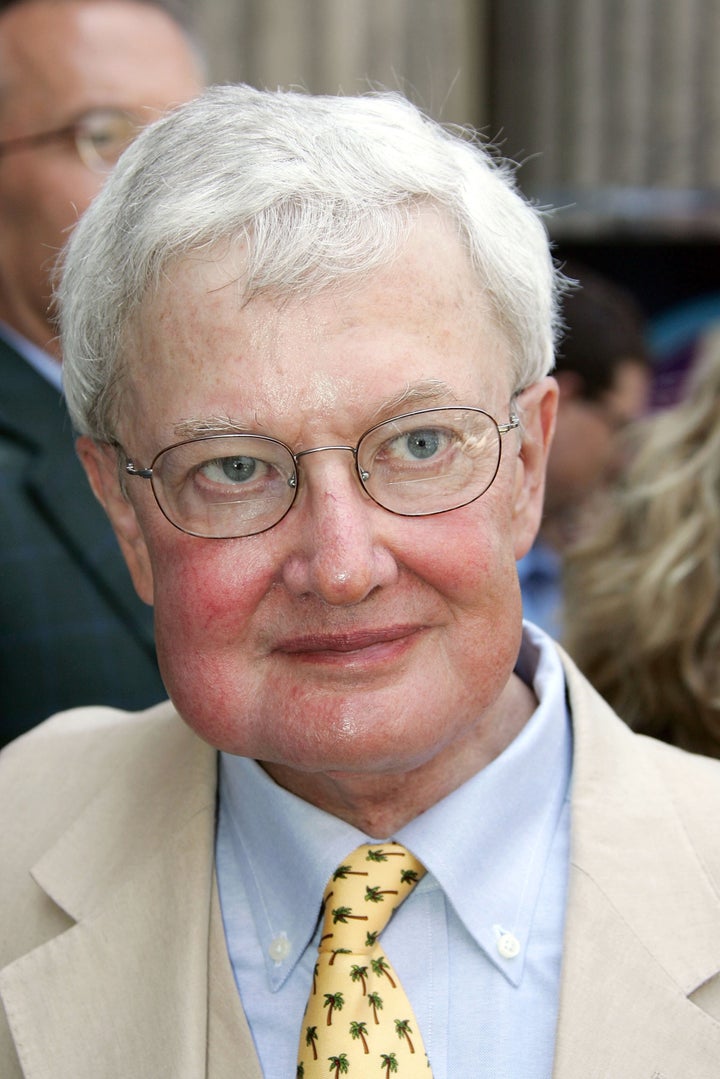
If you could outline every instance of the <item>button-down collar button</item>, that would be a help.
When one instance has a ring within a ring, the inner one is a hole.
[[[509,959],[515,958],[520,953],[521,947],[520,943],[516,937],[511,933],[507,932],[503,932],[497,940],[497,950],[502,958]]]
[[[274,938],[271,942],[268,949],[269,956],[274,962],[279,963],[283,962],[288,956],[290,952],[290,943],[284,931]]]

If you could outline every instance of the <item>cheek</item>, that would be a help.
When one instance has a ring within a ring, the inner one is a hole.
[[[160,670],[169,695],[188,724],[213,745],[229,748],[234,744],[236,717],[248,713],[255,690],[257,659],[257,622],[255,616],[274,580],[264,560],[250,551],[245,540],[205,541],[178,533],[179,539],[153,559],[155,590],[155,633]]]
[[[598,472],[602,470],[608,455],[611,443],[611,437],[605,421],[589,410],[579,408],[571,412],[566,410],[562,415],[562,421],[558,423],[555,437],[550,453],[550,472],[561,482],[581,484],[592,480]]]
[[[574,475],[576,482],[577,492],[579,497],[591,492],[592,488],[602,481],[610,463],[612,454],[611,442],[606,431],[596,433],[595,437],[588,437],[584,450],[578,457]]]
[[[496,596],[506,594],[508,585],[516,575],[509,497],[505,495],[493,504],[490,497],[459,510],[422,521],[423,533],[416,544],[408,550],[404,560],[409,569],[446,598],[453,609],[483,613],[496,602]]]
[[[498,514],[471,507],[437,519],[432,555],[420,552],[416,571],[426,584],[442,596],[449,618],[443,633],[438,636],[432,659],[430,680],[424,690],[426,700],[437,699],[437,715],[446,701],[451,702],[446,721],[448,731],[452,731],[454,723],[483,712],[498,696],[512,671],[520,648],[522,627],[522,603],[514,551],[511,539],[511,521],[503,506],[498,506]]]
[[[273,574],[261,552],[250,548],[247,540],[211,541],[177,534],[179,538],[152,556],[157,631],[160,636],[167,633],[175,650],[178,641],[202,643],[207,647],[221,648],[224,642],[235,641],[244,631],[272,582]]]
[[[78,169],[72,168],[57,169],[57,179],[53,182],[52,176],[44,185],[46,220],[57,236],[61,246],[65,243],[69,232],[75,225],[102,187],[103,178],[84,167]]]
[[[53,163],[41,171],[35,168],[26,170],[15,177],[13,196],[13,209],[17,220],[25,222],[33,231],[38,233],[43,244],[55,251],[59,250],[67,240],[68,234],[102,187],[103,177],[93,173],[80,162],[73,160]]]

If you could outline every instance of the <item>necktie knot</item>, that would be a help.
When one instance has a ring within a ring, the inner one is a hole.
[[[323,899],[323,923],[320,946],[321,951],[332,952],[341,949],[361,954],[370,951],[396,909],[410,893],[425,873],[425,867],[406,849],[396,842],[377,845],[366,844],[359,847],[336,869],[326,887]]]

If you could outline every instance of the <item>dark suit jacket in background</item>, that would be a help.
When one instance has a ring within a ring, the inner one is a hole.
[[[0,746],[58,710],[85,704],[104,703],[132,710],[143,708],[165,697],[155,658],[151,609],[138,599],[108,520],[92,493],[76,453],[66,405],[58,392],[6,343],[0,340]]]

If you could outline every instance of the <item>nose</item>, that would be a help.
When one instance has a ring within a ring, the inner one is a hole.
[[[295,595],[312,595],[335,607],[361,603],[376,589],[391,584],[398,576],[396,560],[383,539],[384,518],[391,516],[374,504],[362,489],[355,473],[349,453],[332,452],[309,456],[302,461],[299,496],[286,522],[292,529],[292,547],[283,565],[283,582]]]

